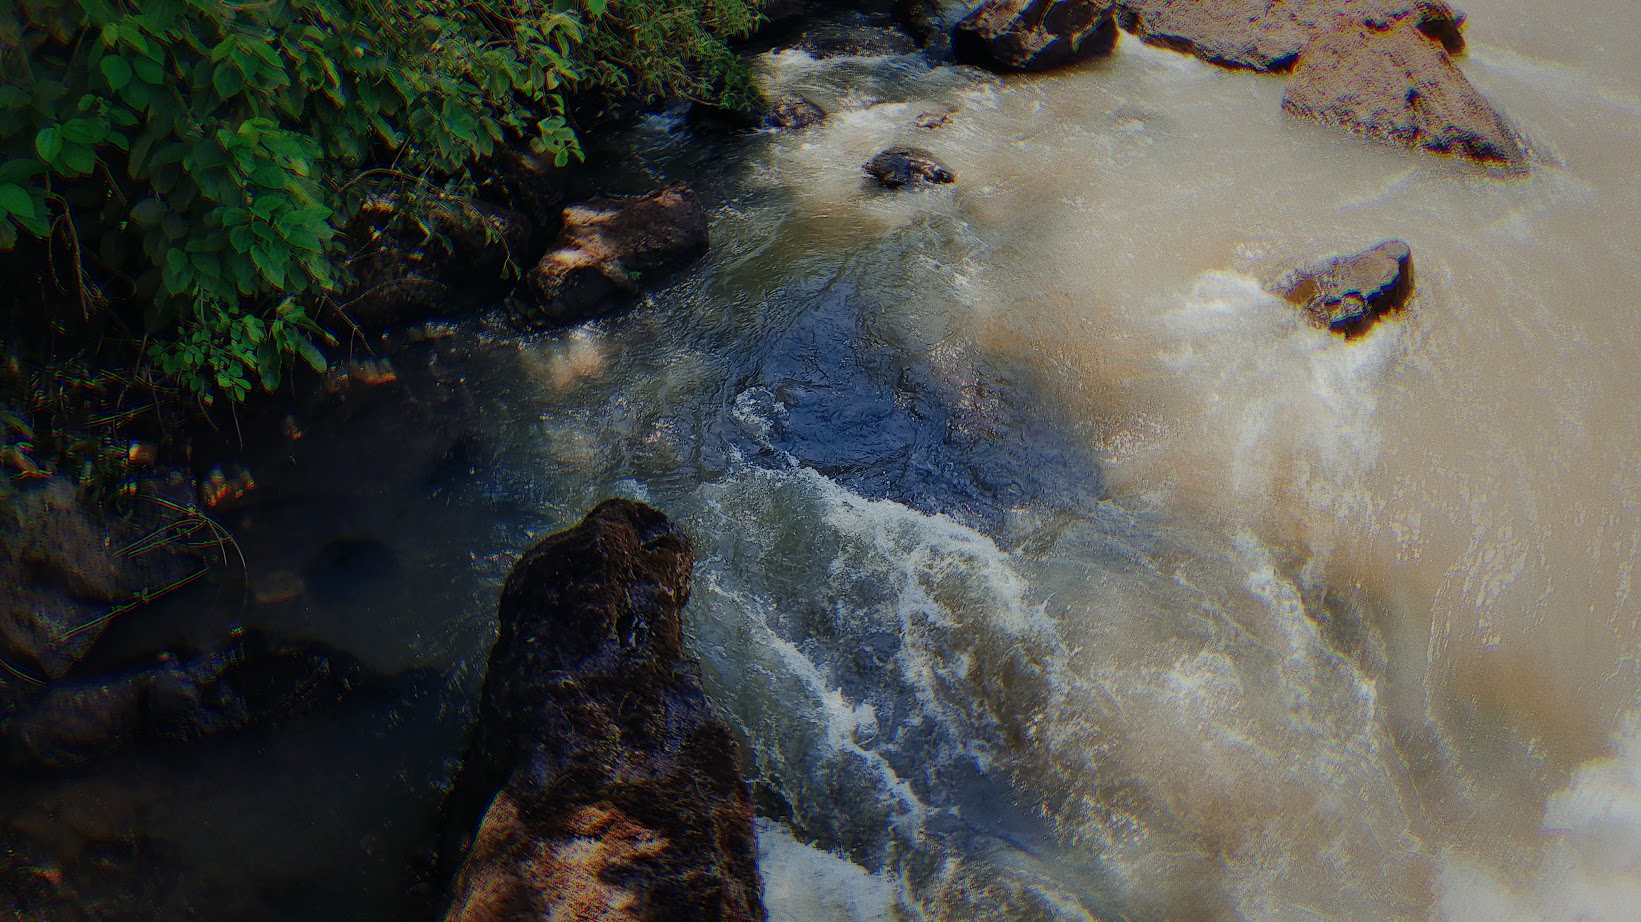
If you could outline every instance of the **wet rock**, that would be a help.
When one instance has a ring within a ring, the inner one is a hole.
[[[1391,240],[1354,255],[1340,257],[1291,273],[1269,286],[1273,293],[1302,308],[1312,321],[1335,332],[1354,337],[1364,333],[1385,313],[1403,308],[1413,291],[1414,279],[1410,248],[1405,242]]]
[[[567,207],[563,213],[563,228],[553,249],[532,269],[509,304],[516,322],[538,327],[570,324],[612,313],[629,301],[641,284],[666,275],[700,256],[708,246],[707,218],[694,192],[678,183],[643,196],[599,197]]]
[[[1120,26],[1146,42],[1193,55],[1221,66],[1279,73],[1293,67],[1303,50],[1318,36],[1344,28],[1363,28],[1379,32],[1407,20],[1455,54],[1464,50],[1463,15],[1441,0],[1117,0]]]
[[[358,661],[344,652],[313,643],[289,641],[248,630],[220,649],[185,661],[166,657],[154,665],[117,676],[55,684],[38,699],[0,724],[0,750],[11,767],[53,772],[80,767],[139,741],[185,743],[260,725],[339,702],[370,677]]]
[[[787,93],[775,99],[765,119],[765,126],[778,129],[797,130],[819,123],[825,119],[826,113],[821,107],[802,95],[794,93]]]
[[[880,152],[864,165],[863,170],[885,187],[894,188],[917,183],[945,184],[955,181],[955,176],[929,152],[917,148],[897,147]]]
[[[705,703],[696,663],[684,652],[680,610],[688,598],[693,555],[688,541],[661,513],[640,504],[615,499],[598,505],[578,526],[548,537],[524,555],[506,580],[500,605],[500,630],[483,688],[479,723],[447,810],[456,836],[471,845],[450,850],[466,856],[454,878],[446,920],[468,921],[534,918],[649,920],[712,919],[727,922],[764,919],[749,789],[739,775],[738,744]]]
[[[1379,33],[1350,28],[1322,36],[1305,51],[1287,87],[1282,106],[1288,115],[1342,129],[1371,140],[1446,154],[1515,171],[1526,170],[1529,161],[1521,143],[1510,125],[1474,88],[1439,46],[1410,25]]]
[[[945,127],[956,113],[954,109],[923,112],[917,117],[914,123],[916,127],[927,130],[935,130]]]
[[[865,17],[853,17],[845,20],[818,23],[807,30],[798,45],[800,49],[818,59],[847,56],[876,57],[912,54],[920,49],[919,43],[910,35],[894,27],[881,24]]]
[[[787,93],[776,97],[763,112],[747,112],[699,103],[692,105],[687,114],[688,125],[699,131],[722,132],[753,130],[761,128],[780,130],[800,130],[824,121],[826,113],[819,105],[798,93]]]
[[[115,612],[140,594],[158,591],[198,568],[197,559],[174,543],[150,538],[198,536],[185,515],[143,498],[126,515],[117,517],[81,501],[72,483],[55,477],[22,493],[0,509],[0,659],[0,715],[7,711],[28,686],[62,676],[92,648]]]
[[[958,59],[1001,71],[1041,71],[1112,53],[1119,37],[1111,0],[986,0],[955,26],[953,49]]]
[[[463,313],[505,291],[504,275],[507,267],[529,261],[533,224],[524,214],[473,199],[443,198],[424,203],[426,213],[419,218],[408,213],[400,199],[383,196],[368,202],[348,232],[355,248],[363,251],[351,262],[357,282],[343,305],[347,317],[363,330],[377,330],[430,318]]]

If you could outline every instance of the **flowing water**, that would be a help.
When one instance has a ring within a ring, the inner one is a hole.
[[[441,715],[419,723],[414,709],[311,787],[352,791],[336,826],[377,829],[369,849],[399,860],[447,766],[489,637],[494,590],[511,554],[613,492],[649,500],[685,526],[699,557],[688,627],[715,705],[747,739],[772,917],[779,920],[1344,919],[1641,919],[1641,603],[1630,596],[1641,547],[1641,247],[1641,36],[1630,0],[1472,0],[1465,73],[1522,128],[1540,163],[1529,178],[1502,179],[1445,159],[1401,153],[1283,119],[1281,79],[1226,72],[1125,39],[1114,58],[1048,76],[1001,78],[909,57],[816,59],[788,51],[759,59],[773,86],[803,91],[832,114],[810,130],[704,144],[664,117],[636,129],[610,182],[637,190],[674,177],[694,182],[713,212],[711,255],[631,315],[548,336],[494,339],[459,355],[489,447],[465,507],[472,558],[429,555],[424,583],[446,586],[350,630],[309,611],[304,624],[384,663],[457,664]],[[1393,236],[1412,245],[1419,288],[1411,309],[1347,344],[1262,292],[1262,278]],[[865,186],[859,164],[895,142],[929,147],[958,174],[955,186],[888,193]],[[182,816],[203,817],[231,802],[311,803],[327,796],[267,774]],[[369,914],[336,882],[289,917]],[[318,751],[352,731],[333,722],[308,733]],[[917,129],[920,113],[951,109],[945,128]],[[235,836],[192,829],[192,840],[214,850]],[[238,846],[271,853],[303,847],[274,838]]]

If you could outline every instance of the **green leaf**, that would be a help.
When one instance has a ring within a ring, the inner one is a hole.
[[[122,58],[110,55],[103,58],[100,67],[101,71],[111,90],[118,91],[130,83],[133,73],[131,65]]]
[[[304,337],[295,335],[295,346],[298,353],[315,372],[323,373],[328,367],[328,363],[323,354],[313,343]]]
[[[225,66],[217,66],[212,77],[212,83],[218,94],[225,99],[235,96],[244,88],[244,79],[237,69]]]
[[[35,217],[37,209],[34,202],[26,190],[19,186],[11,184],[0,185],[0,215],[8,214],[17,216],[21,219],[31,219]]]
[[[40,159],[48,164],[55,164],[63,149],[63,142],[60,130],[57,126],[53,125],[42,129],[35,137],[35,149]]]

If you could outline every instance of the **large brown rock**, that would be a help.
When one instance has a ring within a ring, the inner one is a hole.
[[[1414,282],[1411,248],[1402,241],[1392,239],[1355,255],[1338,257],[1288,274],[1271,285],[1272,292],[1301,307],[1312,322],[1348,337],[1363,334],[1385,313],[1403,308],[1413,292]]]
[[[708,219],[693,191],[678,183],[643,196],[599,197],[563,209],[563,228],[554,247],[533,268],[511,303],[515,320],[537,327],[564,325],[612,313],[629,301],[641,284],[673,272],[702,254],[708,246]]]
[[[447,811],[456,837],[471,842],[453,884],[447,922],[541,919],[614,922],[764,919],[749,789],[739,773],[738,745],[728,729],[707,707],[695,662],[684,651],[680,612],[689,595],[692,552],[688,541],[661,513],[638,503],[615,499],[598,505],[578,526],[543,539],[518,562],[506,581],[500,606],[500,630],[484,685],[479,723]]]
[[[1502,116],[1479,94],[1441,48],[1409,24],[1381,32],[1347,29],[1321,36],[1306,51],[1290,79],[1282,104],[1289,115],[1345,130],[1371,140],[1440,153],[1518,171],[1527,168],[1527,156],[1518,137]]]
[[[955,26],[952,49],[960,60],[1000,70],[1037,71],[1059,67],[1097,56],[1110,54],[1119,39],[1112,0],[986,0]]]
[[[1221,66],[1277,73],[1292,68],[1307,45],[1320,35],[1350,26],[1382,31],[1407,20],[1455,54],[1463,51],[1463,15],[1441,0],[1118,0],[1118,19],[1123,28],[1148,43],[1188,53]]]

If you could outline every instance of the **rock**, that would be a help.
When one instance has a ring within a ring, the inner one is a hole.
[[[201,522],[162,504],[138,498],[130,512],[120,518],[80,500],[72,483],[58,476],[23,492],[0,508],[0,623],[0,715],[16,702],[23,688],[62,676],[90,650],[121,606],[176,582],[199,567],[193,551],[185,551],[172,542],[148,540],[152,536],[203,539]]]
[[[922,112],[916,119],[914,123],[918,128],[929,130],[937,130],[948,125],[952,116],[956,114],[956,109],[949,109],[942,110]]]
[[[772,100],[763,112],[748,112],[696,102],[689,108],[686,118],[689,126],[699,131],[714,132],[748,131],[763,128],[781,130],[800,130],[825,120],[826,112],[808,98],[796,93],[785,93]]]
[[[1363,334],[1386,312],[1402,309],[1413,292],[1414,278],[1410,247],[1406,243],[1392,239],[1355,255],[1339,257],[1289,274],[1271,285],[1272,292],[1301,307],[1313,322],[1349,337]]]
[[[844,20],[817,23],[806,31],[797,47],[817,59],[847,56],[874,57],[913,54],[921,47],[916,39],[897,28],[880,24],[864,17],[852,17]]]
[[[637,291],[640,281],[650,281],[678,269],[703,253],[708,245],[707,217],[693,191],[676,183],[644,196],[600,197],[567,207],[563,213],[563,228],[553,249],[531,270],[510,303],[515,322],[541,327],[570,324],[613,313]]]
[[[484,683],[478,724],[447,809],[456,837],[472,842],[453,881],[447,922],[526,919],[605,920],[763,920],[750,790],[739,774],[739,745],[705,702],[696,662],[684,652],[680,610],[688,598],[693,555],[688,541],[661,513],[635,502],[612,499],[598,506],[576,527],[545,538],[521,558],[506,580],[500,605],[500,629]]]
[[[826,112],[819,106],[804,96],[794,93],[786,93],[774,100],[764,120],[765,127],[790,130],[802,129],[821,122],[826,118]]]
[[[1345,29],[1321,37],[1306,50],[1286,89],[1282,107],[1288,115],[1340,128],[1367,139],[1447,154],[1516,171],[1525,170],[1529,161],[1520,141],[1505,119],[1487,103],[1441,49],[1410,24],[1384,32]]]
[[[959,60],[999,70],[1012,71],[1041,71],[1112,53],[1119,37],[1111,0],[986,0],[954,27],[953,50]]]
[[[405,214],[401,200],[383,195],[368,202],[348,232],[353,248],[361,253],[351,261],[357,280],[343,307],[348,318],[363,330],[379,330],[430,318],[463,313],[505,291],[504,274],[510,264],[527,264],[531,256],[532,224],[522,213],[466,198],[439,198],[426,203],[425,225]]]
[[[1441,0],[1117,0],[1119,24],[1147,43],[1181,51],[1222,66],[1280,73],[1293,67],[1303,50],[1318,36],[1343,28],[1386,29],[1407,20],[1455,54],[1463,51],[1462,25],[1465,17]]]
[[[917,148],[897,147],[880,152],[864,165],[863,170],[885,187],[894,188],[921,182],[940,184],[951,183],[956,177],[929,152]]]
[[[38,699],[0,724],[0,752],[11,767],[53,772],[77,768],[139,741],[185,743],[264,724],[338,702],[367,680],[376,681],[357,660],[343,652],[313,643],[292,642],[248,630],[218,650],[182,662],[166,656],[152,666],[119,675],[53,685]]]

